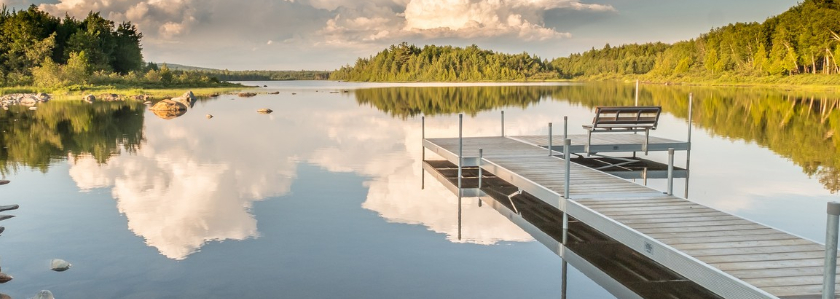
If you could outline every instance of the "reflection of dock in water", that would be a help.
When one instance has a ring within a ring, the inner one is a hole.
[[[567,245],[562,245],[563,225],[563,213],[526,192],[519,193],[518,188],[486,172],[482,173],[482,189],[478,189],[478,167],[463,168],[462,190],[466,196],[480,197],[483,202],[496,210],[579,270],[594,280],[618,298],[720,298],[695,283],[658,264],[649,258],[608,237],[589,226],[573,218],[568,221]],[[447,161],[426,161],[424,168],[450,190],[457,191],[457,165]]]
[[[823,271],[825,249],[823,245],[744,219],[672,195],[672,180],[666,193],[631,182],[614,175],[575,163],[566,163],[563,144],[553,146],[550,140],[559,137],[488,137],[427,139],[423,136],[424,158],[426,150],[436,153],[447,161],[429,161],[423,166],[461,196],[480,197],[569,262],[576,261],[598,271],[581,270],[619,297],[664,298],[794,298],[820,298],[823,288]],[[630,143],[645,136],[628,134],[602,134],[592,140],[589,152],[633,152],[644,150],[639,143]],[[690,143],[651,137],[647,146],[647,151],[690,150]],[[568,136],[571,141],[570,152],[586,153],[579,136]],[[681,170],[669,171],[672,179]],[[570,160],[583,159],[584,154]],[[565,233],[567,242],[562,242]],[[672,297],[661,294],[672,293]]]

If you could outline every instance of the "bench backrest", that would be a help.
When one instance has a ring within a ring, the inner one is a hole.
[[[596,114],[593,120],[592,128],[624,128],[628,129],[641,128],[656,129],[661,111],[661,106],[643,106],[639,107],[633,106],[625,106],[621,107],[596,107]]]

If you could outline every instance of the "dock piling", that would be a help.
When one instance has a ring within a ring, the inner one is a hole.
[[[483,171],[481,167],[483,156],[483,148],[480,148],[479,151],[479,156],[477,164],[478,164],[478,187],[479,189],[483,187],[482,180],[483,175]]]
[[[422,166],[423,163],[425,163],[425,156],[426,148],[423,144],[425,141],[425,115],[421,115],[421,144],[422,148],[421,161],[421,190],[425,190],[425,171]]]
[[[836,202],[829,202],[827,205],[827,220],[826,241],[825,246],[826,250],[825,255],[823,288],[822,297],[824,299],[835,298],[835,282],[837,261],[838,241],[838,225],[840,222],[840,203]]]
[[[564,116],[564,125],[563,138],[564,140],[568,139],[568,116]]]
[[[552,137],[553,133],[553,125],[550,121],[548,124],[548,155],[551,156],[552,156],[552,146],[553,141]]]
[[[674,156],[675,152],[674,148],[669,148],[668,151],[668,161],[667,178],[668,182],[667,187],[667,194],[669,195],[673,195],[673,191],[674,169]]]
[[[685,192],[684,197],[688,198],[689,194],[687,193],[689,192],[690,160],[692,129],[692,121],[693,93],[689,93],[688,117],[688,123],[687,144],[688,142],[686,153],[686,164],[685,168],[686,172],[685,182]]]
[[[570,195],[570,164],[571,164],[570,160],[571,156],[570,151],[571,143],[571,139],[565,139],[564,143],[564,147],[565,173],[564,194],[564,198],[568,200]]]
[[[504,137],[505,135],[505,123],[504,114],[504,110],[502,110],[501,113],[501,137]]]

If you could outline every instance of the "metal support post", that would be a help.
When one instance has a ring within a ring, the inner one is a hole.
[[[461,240],[462,236],[462,198],[462,179],[463,151],[463,113],[459,115],[459,142],[458,165],[458,240]]]
[[[570,194],[570,169],[571,161],[570,163],[571,155],[570,151],[571,143],[571,139],[565,139],[564,144],[565,175],[564,192],[564,198],[568,201]],[[566,213],[565,209],[563,212]]]
[[[827,225],[825,249],[824,276],[822,296],[823,299],[835,299],[835,282],[837,261],[838,243],[838,223],[840,223],[840,203],[836,202],[829,202],[827,205]]]
[[[483,175],[482,163],[483,155],[483,149],[479,149],[478,169],[478,187],[479,189],[483,187],[482,181]]]
[[[690,160],[692,133],[692,119],[693,115],[692,111],[693,103],[693,93],[689,93],[688,118],[688,127],[687,140],[688,144],[686,154],[686,164],[685,168],[686,172],[684,197],[687,199],[689,195],[689,187],[690,165]]]
[[[564,123],[563,140],[564,140],[568,139],[568,116],[564,116]]]
[[[501,137],[504,137],[505,135],[505,123],[504,112],[502,109],[501,114]]]
[[[669,148],[668,151],[668,170],[667,174],[668,178],[667,193],[669,195],[673,195],[674,165],[674,155],[675,151],[674,148]]]
[[[553,125],[550,121],[548,124],[548,155],[551,156],[552,156],[553,130]]]
[[[425,163],[425,154],[426,150],[424,145],[425,139],[425,115],[421,116],[421,152],[422,150],[421,159],[421,190],[425,190],[425,171],[423,168],[423,163]]]

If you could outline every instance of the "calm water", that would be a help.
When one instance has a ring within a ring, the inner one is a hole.
[[[137,103],[48,103],[35,112],[22,109],[0,110],[0,177],[13,182],[0,188],[0,204],[21,204],[0,237],[0,267],[16,279],[0,287],[0,292],[24,299],[45,288],[62,298],[512,298],[560,298],[561,259],[490,207],[479,207],[476,198],[463,201],[461,235],[458,239],[458,198],[429,178],[421,191],[421,114],[427,115],[426,134],[430,137],[457,137],[457,112],[465,112],[465,136],[498,135],[500,110],[506,111],[506,134],[547,134],[547,122],[561,123],[564,115],[570,116],[570,134],[583,133],[579,125],[590,122],[594,105],[634,105],[631,85],[560,85],[450,86],[324,82],[258,82],[279,94],[243,98],[233,95],[201,100],[183,116],[167,120],[156,116]],[[839,200],[840,180],[840,113],[836,109],[838,96],[767,90],[723,88],[686,88],[643,86],[640,105],[662,105],[665,111],[655,136],[686,140],[688,92],[695,93],[689,199],[820,242],[825,232],[825,202]],[[608,298],[612,295],[572,268],[569,274],[569,298]],[[65,273],[49,271],[49,260],[61,257],[74,265]],[[654,180],[648,185],[664,190],[666,182]],[[273,108],[271,116],[255,113],[258,108]],[[685,164],[685,153],[677,153],[678,166]],[[649,157],[664,162],[667,157],[657,152]],[[685,181],[677,180],[675,190],[685,190]]]

